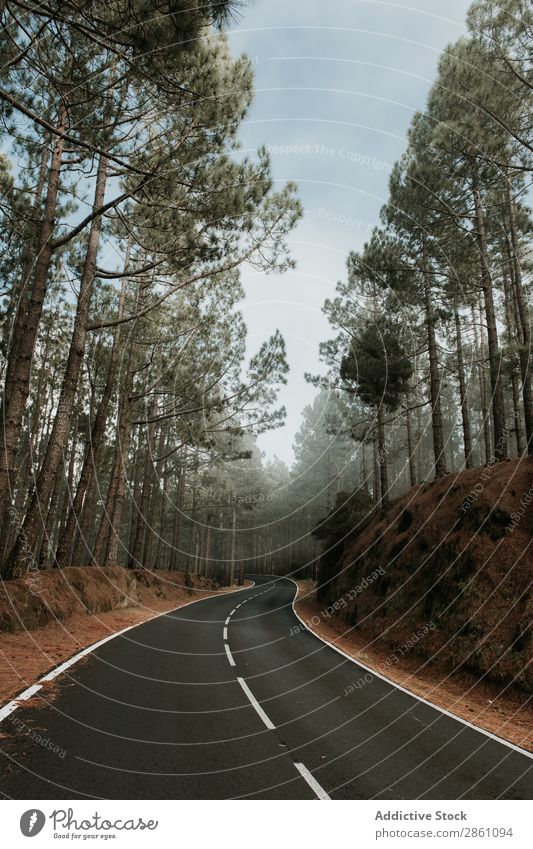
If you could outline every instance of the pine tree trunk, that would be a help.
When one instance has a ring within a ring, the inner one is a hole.
[[[533,399],[531,375],[531,368],[532,340],[529,314],[522,279],[522,274],[518,242],[516,232],[514,207],[509,186],[508,191],[508,204],[509,208],[513,279],[521,333],[521,343],[519,351],[522,385],[522,394],[528,453],[533,456]]]
[[[377,504],[381,502],[382,496],[380,474],[379,454],[378,445],[378,435],[376,431],[374,431],[372,444],[373,448],[373,490],[374,500]]]
[[[113,566],[117,565],[119,540],[124,510],[129,452],[133,424],[132,420],[131,399],[133,376],[132,354],[130,345],[130,355],[121,398],[113,463],[106,501],[101,519],[94,550],[92,562],[96,565],[104,565]]]
[[[133,546],[139,520],[139,511],[138,506],[140,502],[142,486],[144,465],[141,461],[142,451],[142,439],[143,435],[140,428],[138,428],[135,445],[132,445],[132,456],[133,474],[131,482],[131,505],[128,536],[127,563],[128,568],[134,567],[132,555]]]
[[[154,533],[154,522],[160,494],[160,483],[157,471],[157,458],[161,457],[165,451],[165,444],[166,433],[164,427],[161,427],[157,448],[157,453],[150,466],[150,472],[151,488],[144,542],[143,561],[145,568],[152,568],[152,552]]]
[[[236,510],[234,506],[232,514],[231,541],[230,561],[229,580],[229,586],[232,587],[234,583],[235,579],[235,561],[236,539]]]
[[[492,402],[492,414],[494,433],[494,457],[497,462],[506,459],[508,455],[507,430],[506,426],[503,390],[501,375],[502,369],[502,358],[499,346],[495,310],[493,296],[493,288],[490,270],[485,228],[485,222],[482,207],[480,190],[476,176],[473,189],[476,221],[476,235],[480,257],[481,279],[486,320]]]
[[[425,307],[430,371],[429,376],[430,403],[431,407],[433,444],[435,463],[435,477],[440,477],[446,475],[447,471],[444,446],[443,425],[441,401],[441,379],[438,361],[438,356],[435,327],[435,314],[431,298],[431,289],[426,270],[425,297]]]
[[[129,396],[125,401],[119,427],[119,446],[117,446],[111,492],[113,502],[109,506],[109,514],[110,518],[106,557],[99,560],[109,566],[116,566],[118,562],[118,553],[125,502],[128,461],[128,452],[131,440],[132,426],[132,414]]]
[[[44,569],[48,568],[53,549],[53,542],[54,532],[58,518],[58,507],[62,488],[64,480],[64,473],[63,464],[61,463],[56,473],[49,505],[47,510],[43,536],[39,553],[39,568]]]
[[[167,462],[165,459],[162,475],[162,487],[159,495],[160,501],[158,538],[154,568],[163,570],[166,568],[167,552],[167,544],[165,538],[165,526],[167,502]]]
[[[193,565],[192,572],[195,574],[201,574],[201,567],[199,557],[200,553],[201,541],[201,536],[200,529],[196,522],[193,529],[193,545],[191,550],[194,552],[193,557]]]
[[[521,414],[521,403],[518,370],[520,370],[520,360],[515,357],[513,353],[513,349],[517,342],[516,323],[513,319],[513,311],[511,303],[512,294],[510,290],[509,277],[504,267],[502,275],[504,287],[505,311],[508,343],[511,350],[510,357],[510,374],[513,404],[513,420],[517,451],[518,456],[522,456],[524,448],[523,432]]]
[[[492,453],[491,432],[487,400],[487,393],[485,375],[484,358],[484,348],[483,344],[480,340],[477,328],[477,319],[474,307],[472,307],[472,320],[474,333],[474,337],[476,358],[478,362],[478,373],[482,420],[485,454],[485,465],[490,464],[492,459]],[[481,306],[480,308],[480,322],[481,320]]]
[[[411,415],[410,404],[410,398],[407,396],[406,403],[406,419],[407,441],[409,466],[410,484],[411,488],[417,484],[417,475],[414,443],[413,439]]]
[[[367,462],[366,441],[364,437],[361,444],[362,455],[361,453],[361,486],[364,487],[368,485],[367,478],[368,475]]]
[[[179,569],[180,559],[181,531],[182,527],[182,514],[185,488],[186,476],[187,450],[185,445],[181,452],[179,468],[178,484],[177,488],[176,497],[172,539],[172,543],[170,567],[173,571]]]
[[[106,381],[93,422],[88,442],[85,449],[81,472],[76,489],[76,494],[71,506],[66,525],[62,533],[57,552],[56,559],[59,568],[68,565],[75,532],[78,526],[78,540],[82,546],[88,532],[89,522],[93,520],[92,510],[84,509],[84,505],[94,504],[94,489],[103,447],[111,400],[114,391],[121,339],[121,324],[115,328]],[[128,279],[123,277],[118,310],[118,319],[123,316],[124,306]],[[124,271],[128,271],[131,241],[129,241],[126,252]],[[79,551],[80,547],[77,543],[75,550]]]
[[[137,510],[137,517],[134,536],[129,555],[129,564],[134,568],[143,567],[143,553],[145,536],[149,529],[147,521],[152,479],[152,449],[155,432],[155,422],[150,422],[147,429],[146,446],[144,458],[141,495],[140,502],[133,508]],[[155,402],[151,402],[148,414],[148,419],[153,419],[156,412]]]
[[[380,505],[386,505],[389,500],[388,468],[387,455],[385,436],[384,409],[383,404],[379,403],[377,409],[378,454],[378,459],[380,483],[380,493],[381,491]]]
[[[31,279],[37,252],[35,235],[27,239],[21,258],[22,274],[19,280],[15,281],[9,299],[9,306],[6,314],[15,316],[14,328],[24,322],[28,304],[28,290]],[[47,170],[50,157],[50,153],[47,140],[43,139],[41,158],[39,171],[32,210],[33,225],[39,220],[41,203],[46,183]],[[6,358],[12,358],[16,359],[17,355],[14,337],[12,341],[7,336],[8,325],[6,321],[4,337],[4,349],[6,353]]]
[[[117,433],[112,472],[106,502],[97,537],[93,561],[97,565],[105,564],[111,566],[118,565],[118,549],[125,503],[126,487],[128,468],[128,455],[130,448],[133,422],[132,398],[134,375],[134,347],[135,327],[130,333],[125,375],[119,402],[119,411]],[[139,302],[143,285],[141,280],[137,286],[134,310],[136,310]]]
[[[17,523],[23,515],[23,508],[27,493],[26,481],[31,479],[31,463],[37,456],[37,450],[39,442],[39,433],[42,425],[43,411],[40,405],[48,396],[47,388],[45,381],[51,347],[50,334],[46,334],[44,341],[44,347],[36,381],[35,396],[37,400],[27,428],[22,434],[20,439],[15,462],[18,472],[17,477],[19,483],[15,500],[14,509],[5,513],[0,536],[2,544],[0,557],[2,561],[6,558],[16,537],[16,533],[10,513],[13,513]]]
[[[210,562],[211,544],[212,527],[211,526],[212,517],[208,515],[207,520],[207,524],[205,544],[204,555],[204,573],[206,577],[212,577],[212,567]]]
[[[511,385],[513,405],[513,427],[515,435],[516,447],[518,457],[522,456],[524,452],[524,440],[521,416],[521,403],[519,382],[517,373],[514,366],[511,367]]]
[[[48,177],[47,193],[39,236],[35,246],[36,256],[27,308],[24,309],[24,297],[20,300],[12,336],[11,352],[6,371],[4,397],[0,418],[0,527],[2,526],[11,497],[11,480],[16,473],[15,462],[30,386],[31,371],[39,326],[48,285],[50,267],[53,255],[52,238],[54,232],[64,143],[62,133],[66,130],[67,114],[66,104],[62,104],[57,125],[58,134],[54,143]],[[19,564],[2,572],[4,577],[21,575],[25,568]],[[29,284],[25,278],[21,288],[26,288]]]
[[[34,492],[19,536],[6,563],[5,572],[7,577],[19,577],[24,571],[26,546],[34,549],[40,530],[40,513],[42,506],[48,503],[63,451],[67,443],[70,426],[85,349],[87,333],[86,329],[96,269],[96,261],[100,239],[102,220],[101,216],[97,216],[92,223],[90,229],[70,347],[57,411],[44,458],[37,479]],[[99,209],[103,203],[105,192],[107,173],[107,163],[105,157],[101,156],[98,163],[93,209]]]
[[[76,415],[74,420],[67,473],[65,479],[65,457],[61,463],[57,475],[54,490],[51,497],[43,543],[41,549],[41,560],[49,564],[54,552],[55,543],[66,518],[67,507],[72,489],[77,444],[78,426],[78,416]],[[57,561],[54,556],[52,566],[57,567]]]
[[[465,467],[471,469],[473,465],[472,454],[472,446],[470,420],[468,404],[467,384],[465,373],[463,348],[461,322],[459,311],[456,302],[454,305],[454,312],[456,336],[457,366],[461,409],[463,436]]]
[[[153,527],[153,523],[155,515],[155,509],[157,501],[157,496],[159,489],[154,479],[150,487],[150,495],[148,505],[148,512],[145,518],[145,529],[142,556],[142,563],[144,568],[152,568],[151,562],[152,556],[152,548],[154,531]]]
[[[419,404],[416,411],[416,433],[417,457],[419,480],[425,479],[425,451],[423,454],[423,443],[424,431],[422,419],[422,409]],[[415,373],[418,377],[418,360],[417,362]]]

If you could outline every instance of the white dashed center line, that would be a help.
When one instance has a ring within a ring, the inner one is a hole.
[[[227,642],[228,638],[228,627],[230,623],[231,617],[235,614],[238,609],[248,601],[252,600],[257,597],[274,588],[275,587],[270,587],[266,590],[245,599],[234,607],[234,608],[228,615],[224,622],[223,633],[224,647],[229,662],[231,666],[235,667],[236,665],[232,655],[231,651]]]
[[[243,678],[237,676],[237,680],[247,696],[250,702],[268,729],[273,730],[275,726],[256,699]]]
[[[230,650],[229,646],[226,642],[224,645],[227,657],[229,662],[231,666],[235,666],[236,665]]]
[[[326,800],[331,798],[316,780],[307,768],[302,763],[296,762],[294,764],[296,768],[300,773],[306,782],[319,799]]]

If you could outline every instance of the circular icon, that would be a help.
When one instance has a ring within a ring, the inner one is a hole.
[[[41,810],[35,809],[30,809],[23,813],[20,819],[20,828],[23,835],[27,837],[32,837],[38,834],[44,826],[46,819],[45,815]]]

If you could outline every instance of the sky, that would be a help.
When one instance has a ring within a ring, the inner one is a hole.
[[[334,296],[336,281],[344,278],[347,254],[362,247],[378,220],[380,208],[386,200],[390,169],[405,149],[407,131],[414,111],[423,109],[442,49],[465,33],[465,17],[470,0],[413,0],[409,5],[378,0],[259,0],[245,5],[229,33],[232,51],[250,55],[255,73],[255,100],[241,131],[242,149],[252,152],[263,144],[270,150],[275,185],[280,188],[288,179],[297,182],[305,216],[289,238],[290,249],[298,268],[283,275],[267,275],[245,269],[242,277],[246,296],[241,308],[249,330],[250,349],[255,349],[278,327],[286,339],[290,373],[279,399],[287,408],[286,426],[259,436],[259,447],[268,455],[292,464],[294,436],[300,425],[302,409],[311,402],[317,390],[304,381],[304,372],[323,372],[318,355],[319,343],[333,335],[321,308],[326,298]]]

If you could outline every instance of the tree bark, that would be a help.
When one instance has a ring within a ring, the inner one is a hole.
[[[14,327],[24,321],[28,304],[28,290],[32,275],[35,256],[37,252],[35,235],[33,233],[26,241],[25,246],[22,252],[21,263],[23,271],[19,280],[15,284],[10,295],[7,313],[15,316]],[[32,206],[33,218],[35,223],[39,220],[41,201],[46,183],[47,169],[50,156],[49,148],[44,138],[38,177],[33,204]],[[7,322],[6,325],[6,333],[4,337],[4,345],[6,353],[6,358],[17,356],[15,348],[11,345],[7,335]]]
[[[410,486],[412,487],[417,484],[417,475],[414,443],[412,430],[411,411],[409,407],[410,401],[409,396],[406,400],[407,405],[406,410],[406,419],[407,443],[409,464]]]
[[[165,441],[166,433],[164,427],[161,426],[157,449],[157,453],[150,465],[150,478],[151,482],[150,493],[150,497],[144,538],[143,561],[145,568],[152,568],[152,550],[155,531],[154,522],[160,494],[160,484],[157,469],[157,458],[162,456],[165,452]]]
[[[522,455],[524,451],[524,443],[521,413],[522,402],[521,402],[518,371],[520,371],[520,360],[515,355],[513,350],[517,344],[517,334],[518,330],[511,301],[513,294],[510,287],[509,275],[505,266],[502,271],[505,305],[505,310],[507,333],[507,338],[510,350],[509,358],[509,365],[513,404],[513,414],[514,430],[518,457]],[[510,260],[510,251],[508,254]]]
[[[49,274],[53,253],[51,243],[55,225],[64,142],[62,135],[58,135],[54,143],[48,176],[47,192],[42,220],[36,246],[36,256],[27,308],[25,310],[25,298],[20,298],[12,337],[11,352],[6,371],[4,397],[0,418],[1,425],[0,430],[0,527],[2,526],[11,497],[11,480],[16,473],[15,462],[30,386],[30,379],[39,325],[48,286]],[[67,108],[63,101],[60,111],[57,126],[59,133],[65,132],[67,119]],[[22,291],[29,285],[29,280],[25,278],[22,284]]]
[[[156,551],[154,568],[165,570],[167,561],[167,543],[165,539],[165,526],[167,503],[167,462],[165,459],[162,474],[162,487],[159,496],[160,500],[159,511],[159,520],[158,539]]]
[[[233,586],[235,579],[235,559],[236,537],[236,510],[233,506],[232,516],[231,537],[230,564],[229,577],[229,587]]]
[[[212,570],[210,561],[212,529],[211,524],[213,518],[210,514],[207,517],[207,523],[205,543],[204,554],[204,573],[206,577],[212,577]]]
[[[491,431],[487,400],[486,398],[487,394],[484,361],[484,347],[477,329],[477,318],[475,308],[472,306],[472,318],[476,358],[478,362],[478,374],[482,420],[482,424],[484,440],[485,458],[485,464],[489,465],[492,459],[492,452]],[[480,322],[482,309],[480,305]]]
[[[468,405],[467,383],[465,373],[462,335],[461,320],[458,307],[454,302],[454,312],[456,336],[457,366],[461,409],[463,436],[465,467],[471,469],[473,465],[472,452],[472,445],[470,419]]]
[[[380,488],[381,497],[380,498],[380,505],[383,506],[387,504],[389,500],[388,470],[387,453],[385,437],[385,427],[384,418],[385,416],[383,404],[379,403],[377,407],[377,422],[378,444],[378,455],[377,459],[379,468]]]
[[[379,457],[378,446],[378,434],[374,431],[372,440],[373,456],[373,490],[374,500],[377,504],[381,502],[382,495],[380,477],[380,467],[378,457]]]
[[[139,427],[137,430],[137,436],[134,445],[132,439],[132,459],[133,471],[130,477],[131,507],[130,512],[127,555],[127,565],[130,569],[133,565],[133,560],[131,555],[137,530],[137,526],[139,519],[139,513],[138,506],[140,502],[141,496],[144,466],[141,460],[143,448],[142,439],[143,435]]]
[[[141,496],[139,504],[133,507],[137,512],[137,517],[134,536],[129,555],[129,565],[133,568],[138,568],[144,565],[142,561],[145,535],[148,531],[147,521],[152,479],[152,449],[155,432],[155,422],[151,420],[147,430],[145,453],[144,457]],[[148,420],[154,419],[156,411],[155,401],[152,401],[149,408]]]
[[[101,233],[102,219],[99,215],[91,224],[81,281],[71,341],[57,411],[44,458],[37,479],[34,492],[21,531],[14,545],[5,567],[5,576],[11,578],[20,576],[24,571],[24,559],[23,550],[26,546],[35,547],[40,528],[40,516],[41,506],[48,503],[55,478],[68,437],[70,426],[85,349],[87,334],[86,328],[96,269],[96,261]],[[101,208],[104,199],[107,174],[107,163],[105,157],[101,156],[98,164],[93,209]]]
[[[480,190],[476,174],[473,189],[476,223],[476,235],[480,260],[482,289],[483,293],[487,333],[491,390],[492,397],[491,402],[494,433],[494,457],[497,462],[508,458],[508,437],[505,416],[505,409],[501,374],[502,370],[502,357],[499,345],[493,294],[493,286],[490,270],[484,216],[482,206]]]
[[[48,568],[53,550],[53,540],[58,514],[57,516],[59,502],[64,479],[64,473],[63,464],[59,464],[61,466],[57,469],[50,499],[50,502],[45,512],[43,504],[43,513],[46,513],[46,517],[42,539],[39,554],[39,568],[44,569]]]
[[[518,312],[521,337],[519,351],[522,385],[522,394],[528,454],[533,455],[533,397],[531,375],[531,367],[532,341],[529,314],[523,284],[519,248],[516,231],[514,206],[509,185],[508,188],[508,199],[512,256],[513,281]]]
[[[92,510],[85,508],[94,503],[94,487],[102,453],[111,400],[115,386],[122,331],[122,326],[118,325],[114,331],[109,364],[105,384],[92,425],[89,439],[85,449],[81,472],[76,489],[76,494],[69,511],[66,525],[62,533],[57,552],[56,559],[59,568],[68,565],[75,533],[78,527],[78,541],[82,544],[88,533],[89,522],[93,520]],[[122,281],[118,310],[119,317],[123,315],[128,278],[124,277]],[[124,271],[128,270],[130,257],[131,241],[129,241],[126,251]],[[81,555],[80,545],[76,545],[77,552]]]
[[[435,477],[438,478],[447,474],[447,470],[444,446],[443,425],[441,399],[441,378],[439,366],[435,327],[436,319],[431,297],[431,287],[428,278],[429,272],[425,271],[425,308],[430,372],[429,377],[430,403],[431,407],[433,444],[435,463]]]
[[[119,410],[116,440],[113,463],[106,501],[97,536],[92,562],[98,565],[117,565],[120,532],[124,510],[129,451],[133,426],[132,396],[134,375],[134,353],[135,325],[130,334],[127,351],[126,368],[122,389],[119,395]],[[134,309],[137,310],[142,288],[142,281],[138,281]]]
[[[93,554],[92,561],[95,565],[116,565],[118,557],[118,545],[124,507],[128,461],[128,453],[131,441],[132,425],[131,396],[132,380],[129,368],[125,381],[119,412],[116,443],[113,463],[106,501],[101,519]]]

